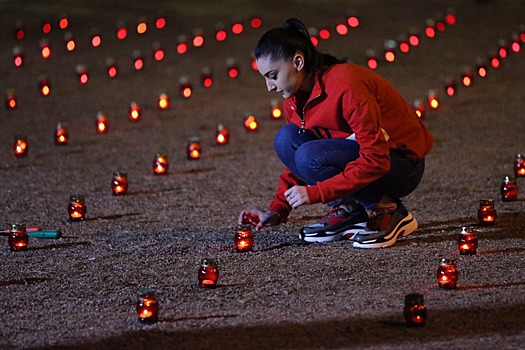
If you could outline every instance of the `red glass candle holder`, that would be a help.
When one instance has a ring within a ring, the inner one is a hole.
[[[464,87],[468,87],[472,86],[473,80],[473,76],[472,71],[471,69],[467,67],[468,68],[464,68],[461,74],[461,82]]]
[[[105,113],[103,112],[98,112],[96,122],[96,129],[97,133],[107,133],[108,131],[109,125],[109,121]]]
[[[195,48],[199,48],[203,46],[205,41],[204,38],[204,34],[202,30],[203,29],[198,28],[196,30],[195,28],[193,39],[192,38],[192,43]]]
[[[168,173],[169,165],[168,159],[165,155],[161,153],[157,153],[154,158],[153,165],[153,170],[155,175],[163,175]]]
[[[112,189],[113,195],[119,195],[126,194],[128,190],[128,183],[127,174],[122,172],[116,172],[113,174],[112,181]]]
[[[157,41],[153,43],[153,56],[156,61],[161,61],[164,59],[165,55],[165,51],[162,45]]]
[[[168,109],[170,104],[170,100],[168,94],[166,93],[160,93],[159,96],[158,101],[158,105],[159,109],[164,110]]]
[[[423,99],[415,99],[414,102],[413,106],[415,110],[415,111],[419,118],[424,118],[426,115],[426,111]]]
[[[202,85],[206,88],[208,88],[212,87],[213,83],[213,76],[211,68],[207,66],[206,66],[201,69],[201,81]]]
[[[280,104],[279,100],[275,99],[272,99],[271,102],[270,113],[270,117],[273,119],[281,119],[284,115],[283,109],[281,104]]]
[[[28,142],[26,137],[24,136],[17,135],[14,139],[14,144],[13,149],[14,155],[18,158],[22,157],[26,157],[28,153]]]
[[[518,194],[518,186],[515,180],[509,176],[505,176],[500,187],[500,192],[502,197],[502,201],[506,202],[515,201],[517,200]]]
[[[188,159],[193,160],[195,160],[200,159],[202,150],[201,147],[200,138],[198,137],[193,136],[188,139],[188,142],[186,150]]]
[[[6,93],[6,109],[10,110],[11,109],[15,109],[17,106],[17,98],[16,93],[14,89],[8,89]]]
[[[144,58],[140,50],[135,50],[132,52],[133,64],[133,65],[136,71],[141,70],[144,66]]]
[[[58,122],[56,127],[55,134],[55,143],[57,144],[64,145],[68,143],[69,137],[68,129],[66,124],[62,122]]]
[[[494,205],[494,200],[492,199],[483,199],[479,201],[478,218],[480,224],[485,225],[494,225],[495,223],[497,214]]]
[[[434,20],[430,18],[428,18],[427,20],[426,18],[425,32],[426,36],[430,39],[434,38],[436,34],[436,24]]]
[[[141,117],[141,107],[134,101],[133,100],[130,104],[129,112],[128,115],[128,119],[131,121],[139,121]],[[160,99],[159,101],[159,106],[160,104]]]
[[[193,90],[192,85],[188,77],[184,76],[180,78],[179,83],[179,90],[181,97],[186,98],[188,98],[192,96],[192,94]]]
[[[476,73],[477,73],[479,77],[484,78],[487,76],[487,63],[482,58],[478,58],[476,61]]]
[[[75,194],[70,196],[68,210],[69,217],[70,221],[82,221],[85,219],[86,211],[85,198],[83,195]]]
[[[116,61],[113,57],[109,57],[105,59],[106,71],[108,75],[110,78],[114,78],[117,76],[118,70],[118,66]]]
[[[396,57],[396,52],[397,42],[394,40],[385,40],[384,45],[384,53],[383,53],[385,61],[389,63],[393,63],[395,61]]]
[[[12,52],[13,56],[13,62],[16,67],[19,67],[23,65],[24,61],[24,52],[22,48],[23,47],[17,46],[15,47],[14,47]]]
[[[474,255],[477,253],[478,239],[474,230],[470,227],[462,227],[460,235],[458,242],[458,247],[460,255]]]
[[[367,61],[367,65],[370,69],[375,70],[378,66],[378,61],[377,56],[374,50],[372,49],[367,49],[366,51]]]
[[[204,258],[201,260],[201,264],[199,268],[198,272],[199,288],[215,288],[219,277],[219,272],[218,263],[216,259],[208,258]]]
[[[64,40],[65,46],[67,51],[70,52],[74,51],[76,47],[76,43],[71,32],[66,32],[64,35]]]
[[[247,224],[243,224],[238,227],[236,232],[234,236],[234,243],[237,252],[247,252],[252,250],[253,245],[254,241],[254,237],[252,232],[251,225]]]
[[[45,39],[43,39],[39,42],[40,46],[41,54],[42,58],[47,59],[51,56],[51,48],[48,41]]]
[[[10,231],[8,241],[11,251],[15,252],[20,251],[27,251],[28,242],[29,238],[27,233],[25,224],[12,224]]]
[[[515,176],[518,177],[525,177],[525,158],[521,153],[517,153],[515,157],[515,160],[513,168],[514,168]]]
[[[404,314],[405,319],[407,325],[413,327],[420,327],[424,326],[426,322],[426,318],[427,314],[426,309],[424,302],[424,296],[417,293],[405,295]]]
[[[79,64],[80,65],[76,65],[75,70],[77,76],[77,80],[79,84],[84,85],[88,83],[89,79],[87,68],[85,65]]]
[[[155,291],[151,289],[145,289],[138,292],[136,305],[136,309],[138,316],[139,322],[150,323],[154,323],[158,321],[159,306],[156,299]]]
[[[428,93],[427,102],[430,109],[435,109],[439,108],[440,105],[439,98],[438,94],[436,90],[429,90]]]
[[[50,94],[51,90],[51,86],[50,82],[48,78],[44,76],[41,76],[39,79],[38,85],[39,91],[42,96],[47,96]]]
[[[244,125],[246,130],[250,132],[257,131],[258,129],[258,123],[254,115],[248,115],[244,121]]]
[[[449,259],[443,258],[440,262],[439,266],[437,270],[437,274],[438,286],[445,289],[455,289],[457,284],[457,280],[459,275],[457,268],[455,259]]]
[[[455,80],[451,78],[449,78],[446,83],[445,88],[445,92],[447,95],[452,97],[452,96],[456,95],[457,89],[457,84]]]
[[[228,129],[225,128],[223,124],[219,124],[215,135],[215,139],[217,144],[222,145],[226,144],[229,142],[230,136]]]
[[[226,60],[227,73],[230,78],[234,79],[238,77],[239,75],[239,66],[236,60],[232,57],[228,57]]]
[[[177,48],[177,52],[180,56],[181,55],[185,54],[188,50],[188,41],[187,36],[183,35],[179,35],[177,39],[178,41]]]

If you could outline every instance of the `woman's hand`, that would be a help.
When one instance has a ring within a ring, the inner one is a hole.
[[[251,210],[244,210],[239,214],[238,224],[250,224],[254,226],[257,232],[262,228],[268,226],[277,226],[280,222],[280,218],[277,213],[269,210],[249,209]]]
[[[284,194],[288,202],[294,209],[302,205],[309,204],[310,204],[306,188],[305,186],[294,186],[284,192]]]

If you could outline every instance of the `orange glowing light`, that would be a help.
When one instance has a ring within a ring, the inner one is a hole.
[[[43,46],[41,50],[41,54],[42,58],[47,59],[51,56],[51,50],[49,46]]]
[[[149,323],[154,323],[158,321],[158,316],[159,306],[156,300],[155,291],[151,289],[144,289],[146,290],[139,291],[136,305],[136,309],[138,316],[140,322]]]
[[[65,17],[64,17],[60,19],[59,24],[60,29],[64,30],[65,29],[68,27],[69,23],[68,19]]]
[[[215,288],[219,277],[219,270],[217,261],[214,259],[206,258],[201,259],[201,264],[199,268],[198,272],[199,288]]]
[[[194,47],[199,48],[197,47],[202,47],[204,43],[204,36],[199,34],[194,37],[192,42]]]
[[[117,172],[113,174],[112,183],[112,189],[113,195],[119,195],[126,194],[128,190],[128,184],[127,173]]]
[[[258,124],[256,119],[255,116],[251,115],[250,115],[245,119],[244,123],[245,129],[248,131],[256,131],[258,128]]]
[[[59,122],[56,127],[55,136],[55,140],[56,144],[67,144],[69,136],[67,126],[65,123]]]
[[[6,108],[9,109],[15,109],[17,106],[17,99],[16,94],[14,90],[11,89],[7,91],[6,100]]]
[[[413,34],[409,36],[409,41],[410,45],[414,46],[418,46],[419,44],[419,36],[415,34]]]
[[[144,22],[140,22],[139,24],[138,22],[136,29],[138,34],[140,35],[146,33],[147,29],[147,24]]]
[[[465,75],[464,75],[462,79],[462,82],[465,87],[470,87],[472,84],[472,80],[471,76]]]
[[[108,132],[109,122],[107,117],[103,112],[99,112],[97,116],[96,123],[96,129],[97,133],[106,133]]]
[[[227,144],[229,141],[229,133],[228,129],[225,128],[223,124],[219,124],[215,135],[215,139],[217,144],[222,145]]]
[[[187,155],[188,159],[192,160],[196,160],[201,158],[201,147],[200,138],[198,137],[190,137],[188,140],[187,151]]]
[[[169,98],[167,94],[166,93],[162,93],[159,95],[158,104],[159,108],[163,110],[167,109],[169,106]]]
[[[280,119],[284,115],[282,107],[278,101],[279,100],[273,99],[271,102],[271,104],[270,115],[272,119]]]
[[[460,255],[473,255],[477,253],[478,240],[474,231],[469,227],[464,226],[461,230],[460,236],[458,240],[458,248]]]
[[[76,46],[75,40],[71,39],[67,41],[66,45],[66,49],[70,52],[75,50]]]
[[[390,63],[394,62],[396,57],[395,58],[395,53],[391,51],[386,51],[388,52],[385,52],[384,56],[386,61]]]
[[[69,219],[71,221],[83,221],[86,213],[85,198],[83,195],[75,194],[70,196],[68,209]]]
[[[18,158],[22,157],[26,157],[28,153],[28,145],[27,138],[23,136],[15,136],[14,144],[13,149],[14,155]]]
[[[141,109],[139,105],[135,102],[133,102],[135,101],[131,102],[129,111],[128,118],[131,121],[136,121],[140,120],[141,114]],[[159,107],[160,105],[160,100],[159,102]]]
[[[153,165],[153,170],[155,175],[160,175],[167,174],[169,167],[169,163],[167,158],[164,154],[160,153],[157,153],[154,158]]]

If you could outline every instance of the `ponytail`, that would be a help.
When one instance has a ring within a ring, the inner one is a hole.
[[[275,61],[283,59],[292,60],[298,50],[305,56],[305,72],[310,76],[314,75],[316,72],[325,70],[332,65],[345,62],[345,60],[341,60],[331,55],[321,53],[316,49],[311,40],[307,29],[301,21],[295,18],[290,18],[281,27],[272,29],[265,33],[259,40],[256,46],[254,54],[256,59],[266,57]]]

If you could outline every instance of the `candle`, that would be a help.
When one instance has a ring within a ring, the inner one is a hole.
[[[428,96],[427,101],[430,109],[435,109],[439,108],[439,98],[436,90],[433,90],[433,89],[428,91]]]
[[[502,198],[502,201],[506,202],[513,201],[517,200],[518,194],[518,186],[515,180],[516,179],[513,179],[509,176],[505,176],[503,179],[500,189],[501,194]]]
[[[123,21],[119,21],[117,24],[116,32],[118,40],[124,40],[127,36],[127,30]]]
[[[109,57],[105,59],[106,71],[109,77],[112,78],[116,77],[118,72],[118,67],[116,62],[114,58],[110,57]]]
[[[201,261],[201,265],[199,268],[198,272],[199,288],[215,288],[218,280],[219,276],[218,262],[214,259],[210,258],[203,258]]]
[[[421,327],[425,325],[426,319],[426,308],[424,303],[424,299],[423,295],[416,293],[405,295],[404,315],[407,325],[413,327]]]
[[[188,139],[187,151],[187,155],[188,159],[193,160],[200,159],[201,155],[201,146],[200,139],[199,137],[193,136]]]
[[[164,59],[165,55],[165,53],[164,49],[158,41],[157,41],[153,43],[153,56],[156,61],[160,61]]]
[[[194,36],[192,42],[194,47],[198,48],[203,46],[204,44],[204,37],[203,32],[200,28],[196,28],[194,32]]]
[[[101,44],[101,35],[95,30],[97,29],[93,29],[91,32],[91,45],[96,48],[97,46],[98,48]]]
[[[66,48],[66,50],[70,52],[74,51],[76,47],[76,43],[71,33],[72,32],[66,32],[64,35],[64,40]]]
[[[375,70],[378,66],[378,62],[376,54],[374,50],[372,49],[368,49],[367,51],[366,49],[367,61],[367,66],[371,69]]]
[[[141,51],[136,49],[132,52],[133,62],[135,70],[141,70],[144,66],[144,59],[142,55]]]
[[[476,71],[479,77],[483,78],[486,77],[487,73],[487,65],[483,59],[479,58],[477,60],[476,67]]]
[[[453,259],[449,259],[443,258],[440,262],[437,272],[438,286],[445,289],[455,289],[459,273],[456,267],[456,261]]]
[[[15,109],[17,106],[17,100],[16,93],[14,89],[8,89],[6,93],[6,107],[8,110],[13,109]]]
[[[128,183],[127,174],[122,172],[116,172],[113,174],[112,181],[112,187],[113,195],[119,195],[126,194],[128,189]]]
[[[234,244],[236,248],[237,252],[247,252],[252,250],[253,245],[254,241],[254,237],[251,229],[251,225],[247,224],[243,224],[238,227],[236,232],[234,236]]]
[[[426,112],[423,99],[415,99],[414,102],[413,106],[415,110],[415,111],[419,118],[424,118],[426,114],[425,112]]]
[[[435,37],[436,32],[435,27],[435,21],[432,19],[428,18],[426,21],[425,33],[427,37],[431,39]]]
[[[25,28],[23,23],[19,20],[15,22],[14,31],[16,39],[21,40],[25,37]]]
[[[166,110],[169,106],[170,100],[169,102],[169,97],[167,93],[160,93],[158,101],[158,107],[162,110]]]
[[[62,144],[64,145],[68,143],[69,136],[68,131],[67,125],[63,122],[59,122],[56,127],[55,136],[55,143],[58,144]]]
[[[129,112],[128,115],[128,119],[131,121],[136,121],[140,120],[141,114],[141,109],[139,105],[134,101],[133,100],[130,104]],[[160,106],[160,102],[159,100],[159,104]]]
[[[228,57],[226,60],[227,72],[228,76],[233,79],[237,78],[239,74],[239,68],[238,64],[234,58],[232,57]]]
[[[409,40],[408,38],[410,45],[411,45],[415,47],[419,45],[420,41],[419,36],[419,32],[417,28],[412,28],[410,29]]]
[[[19,67],[23,65],[24,61],[24,52],[21,46],[15,46],[13,49],[12,53],[13,55],[13,62],[16,67]]]
[[[39,84],[38,85],[40,93],[43,96],[48,96],[50,93],[50,83],[47,77],[43,76],[41,76],[39,80]]]
[[[245,120],[244,123],[245,129],[248,131],[256,131],[258,128],[258,124],[256,119],[255,116],[251,115],[248,115]]]
[[[80,64],[75,67],[75,70],[77,77],[78,82],[82,85],[86,85],[89,80],[88,72],[87,71],[87,67],[84,65],[83,65]]]
[[[525,177],[525,158],[521,153],[517,153],[515,157],[515,159],[514,166],[513,166],[516,177]]]
[[[218,124],[217,130],[215,136],[216,143],[220,145],[223,145],[228,143],[230,138],[228,129],[225,128],[223,124]]]
[[[28,142],[26,137],[24,136],[15,136],[14,143],[13,151],[16,157],[18,158],[22,157],[26,157],[28,153]]]
[[[40,42],[40,44],[41,54],[42,58],[47,59],[51,56],[51,49],[48,41],[44,39],[43,38]]]
[[[456,93],[457,89],[457,85],[455,80],[451,78],[449,78],[446,83],[445,90],[446,94],[449,96],[454,96]]]
[[[70,196],[68,209],[69,217],[70,221],[83,221],[86,213],[85,198],[83,195],[75,194]]]
[[[191,97],[192,93],[192,85],[188,77],[186,76],[184,76],[180,78],[179,83],[179,89],[181,97],[186,98],[187,98]]]
[[[153,323],[158,321],[159,306],[156,299],[155,291],[151,289],[145,289],[138,292],[137,298],[136,309],[138,316],[140,322],[149,323]]]
[[[395,61],[396,57],[395,48],[396,50],[397,44],[395,40],[385,40],[384,45],[384,55],[385,61],[391,63]]]
[[[186,53],[188,49],[187,37],[184,35],[182,34],[178,36],[177,53],[181,55]]]
[[[471,69],[467,67],[468,68],[464,68],[462,72],[461,79],[463,86],[468,87],[470,87],[472,84],[473,75]]]
[[[458,242],[458,248],[461,255],[475,255],[477,251],[478,239],[474,231],[471,227],[462,227],[460,235]]]
[[[497,216],[496,211],[494,207],[494,200],[492,199],[483,199],[479,201],[478,218],[480,224],[485,225],[493,225],[495,224],[496,216]]]
[[[202,85],[206,88],[210,88],[213,84],[213,77],[212,72],[210,67],[206,66],[201,69],[201,81]]]
[[[146,33],[147,29],[147,24],[145,19],[143,18],[139,18],[137,22],[136,29],[136,30],[138,34],[142,34]]]
[[[160,175],[167,174],[169,167],[169,163],[167,158],[164,154],[160,153],[157,153],[154,158],[153,165],[153,170],[155,175]]]
[[[10,246],[10,250],[14,252],[21,251],[26,251],[28,244],[28,235],[26,229],[26,224],[12,224],[9,235],[8,242]]]
[[[272,119],[278,119],[282,118],[284,114],[281,104],[280,104],[278,99],[273,99],[272,98],[271,103],[270,115]]]
[[[98,112],[96,122],[96,129],[97,133],[106,133],[108,132],[109,122],[107,117],[105,113],[103,112]]]

